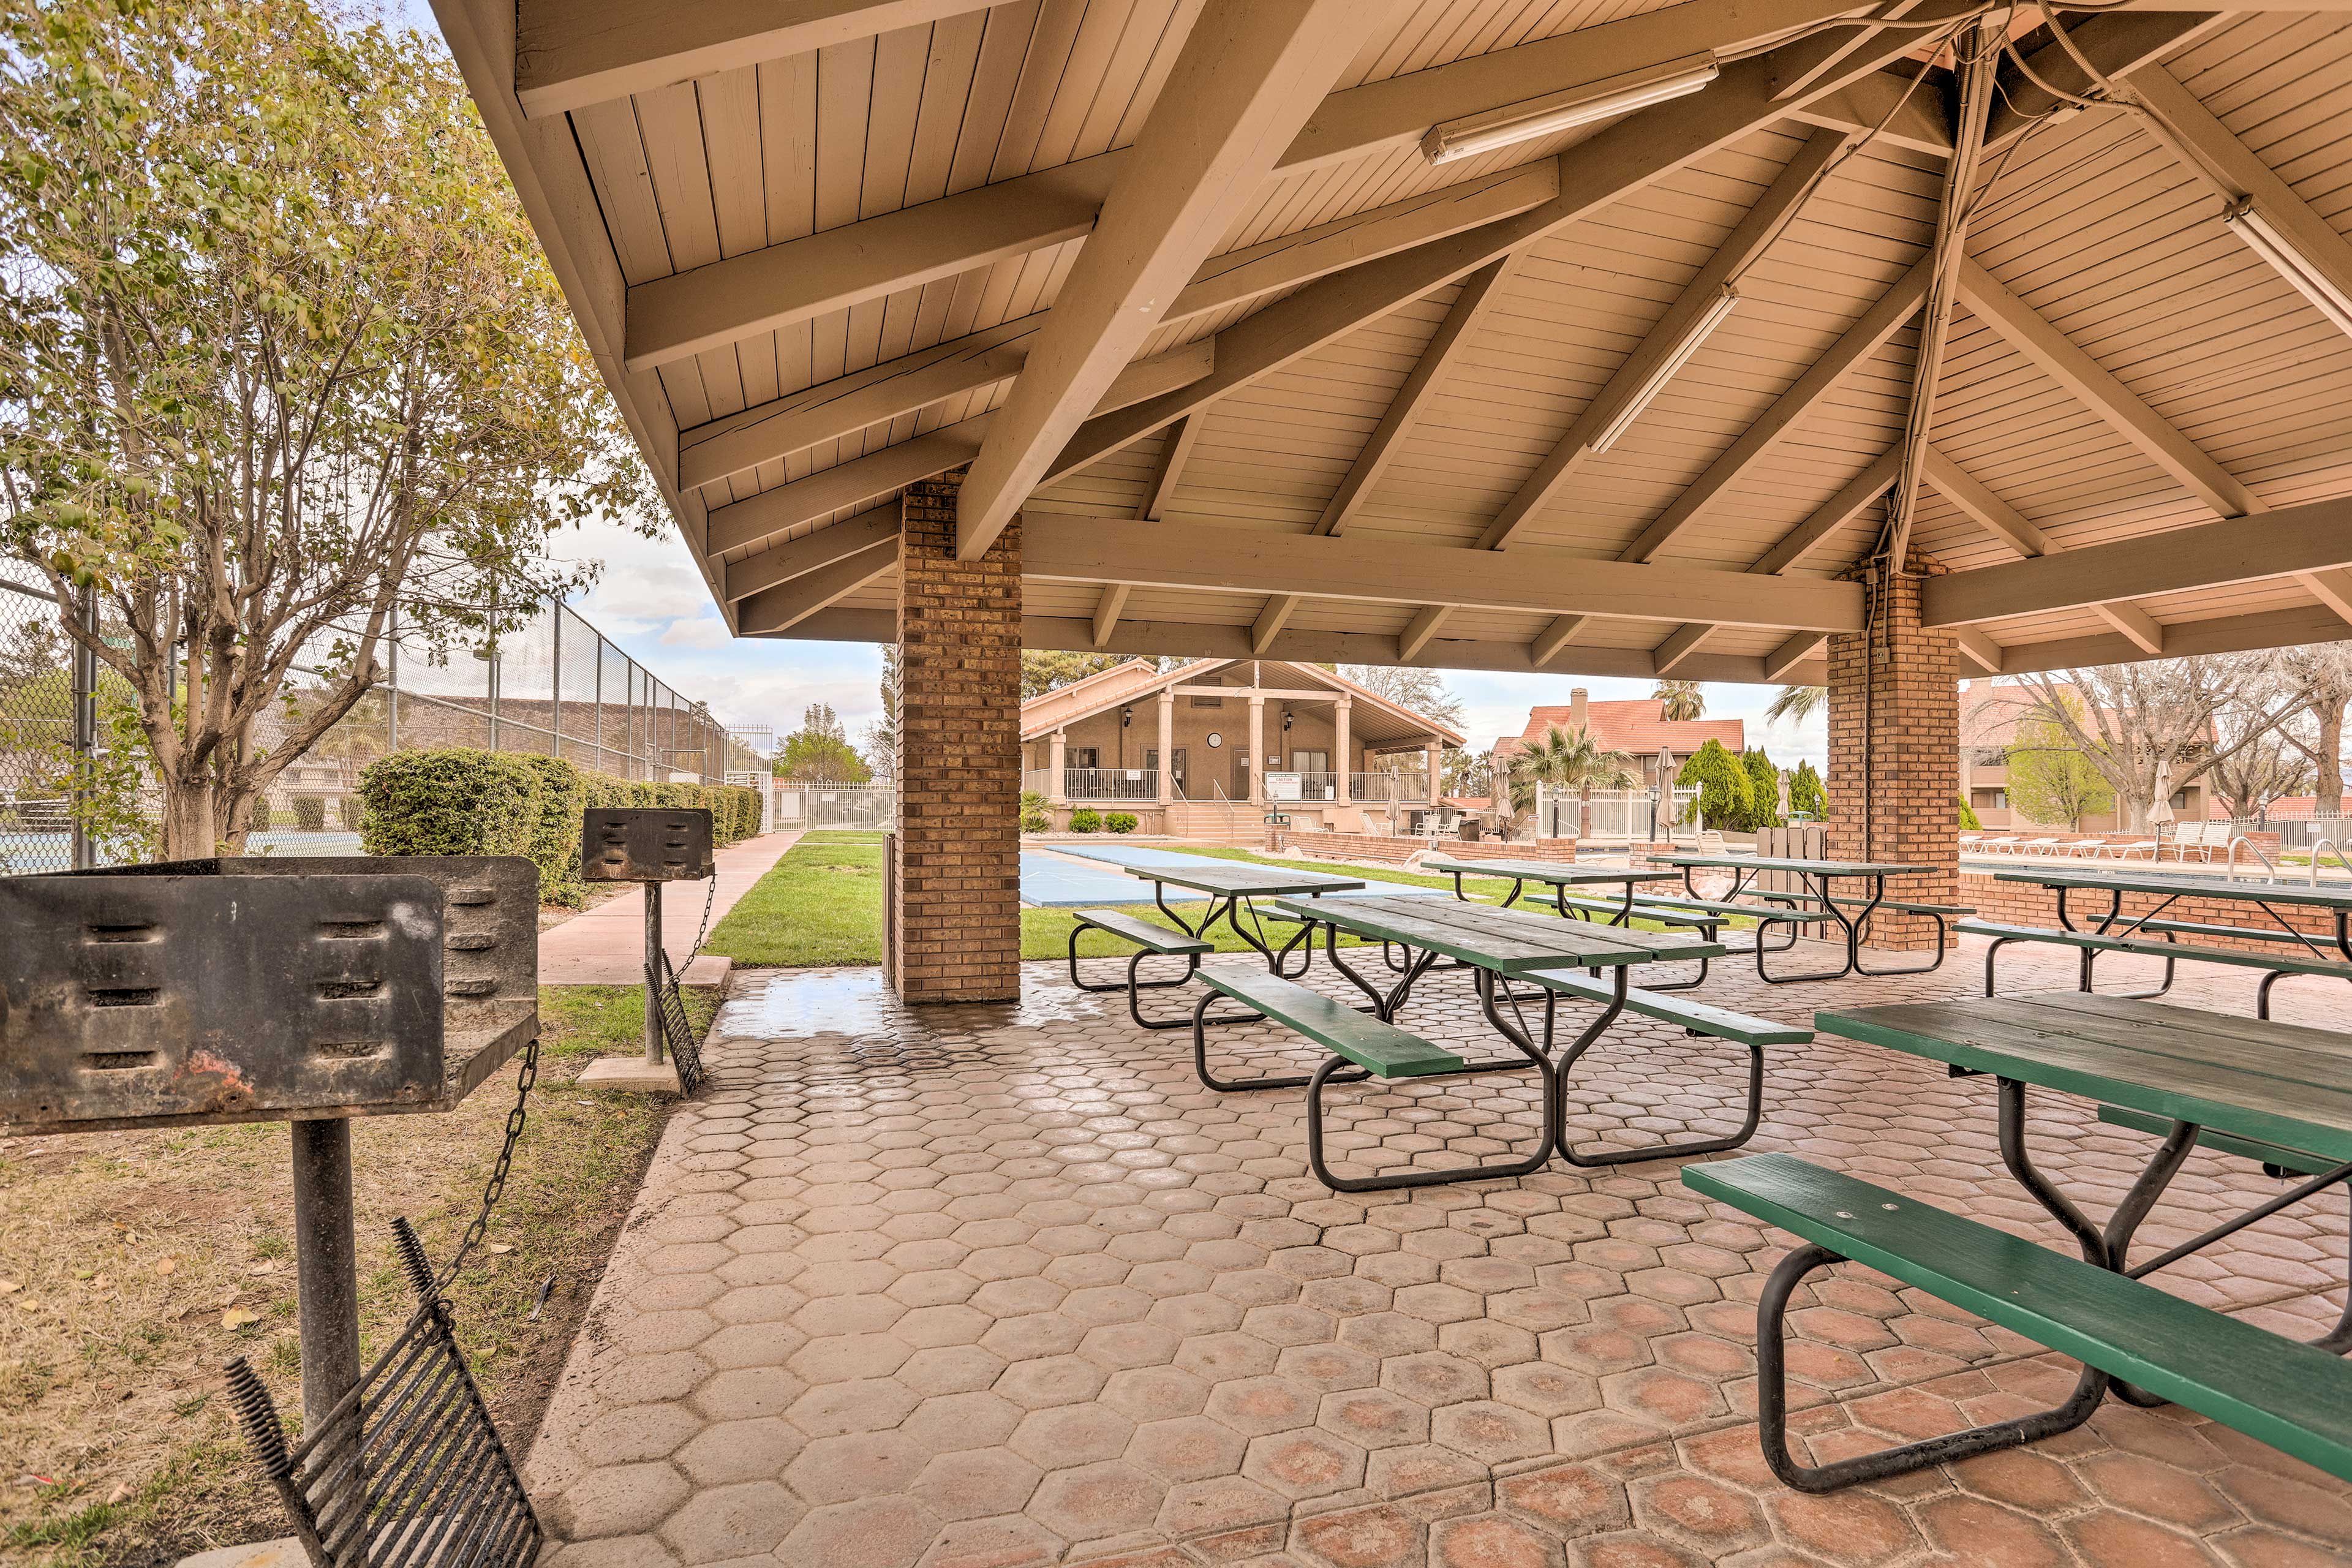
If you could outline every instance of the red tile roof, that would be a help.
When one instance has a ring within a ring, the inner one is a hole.
[[[1663,745],[1680,756],[1690,756],[1712,738],[1735,754],[1746,749],[1743,720],[1668,721],[1663,717],[1664,699],[1590,701],[1587,705],[1587,721],[1601,746],[1643,757],[1654,756]],[[1497,757],[1507,757],[1553,727],[1568,728],[1572,721],[1572,708],[1565,705],[1533,707],[1521,736],[1503,738],[1495,748]]]

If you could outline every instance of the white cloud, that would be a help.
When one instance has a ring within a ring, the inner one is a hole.
[[[713,616],[696,619],[679,619],[673,621],[658,639],[663,647],[709,649],[725,647],[731,639],[723,623]]]

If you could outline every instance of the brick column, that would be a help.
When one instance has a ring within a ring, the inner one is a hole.
[[[1920,626],[1920,588],[1925,576],[1943,574],[1942,565],[1915,556],[1909,573],[1889,576],[1877,588],[1869,632],[1832,637],[1828,643],[1829,740],[1827,852],[1832,858],[1906,862],[1933,868],[1925,873],[1889,879],[1888,897],[1918,901],[1953,903],[1958,889],[1958,645],[1954,634]],[[1874,947],[1913,952],[1933,942],[1934,924],[1923,917],[1878,916],[1868,933]],[[1841,891],[1862,892],[1860,883]]]
[[[1020,521],[1017,516],[979,562],[956,559],[956,511],[960,475],[911,486],[905,497],[898,625],[902,663],[898,813],[899,847],[896,929],[891,931],[898,994],[909,1004],[1013,999],[1019,994],[1018,809],[1022,762],[1019,736],[1022,612]]]

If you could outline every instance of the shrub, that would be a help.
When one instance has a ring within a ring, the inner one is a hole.
[[[1046,831],[1050,824],[1045,795],[1041,792],[1031,790],[1021,792],[1019,809],[1019,826],[1022,832],[1039,833]]]
[[[1738,829],[1751,811],[1753,786],[1745,766],[1717,742],[1710,738],[1685,763],[1675,782],[1700,791],[1684,821],[1696,821],[1701,827]]]
[[[531,855],[539,809],[540,774],[522,759],[472,748],[394,752],[369,766],[362,775],[361,787],[366,808],[362,831],[362,851],[370,855]]]
[[[273,826],[274,813],[272,804],[266,795],[256,798],[254,805],[249,830],[256,833],[269,831]]]
[[[1088,834],[1099,831],[1103,826],[1103,820],[1099,813],[1092,807],[1086,807],[1074,812],[1069,822],[1069,828],[1073,833]]]
[[[1115,812],[1105,815],[1104,823],[1108,831],[1114,834],[1126,834],[1133,832],[1138,825],[1138,817],[1132,814],[1121,812]]]
[[[1982,823],[1965,796],[1957,796],[1960,828],[1964,830],[1978,831],[1982,829]]]
[[[582,814],[587,803],[586,773],[572,762],[555,756],[522,755],[512,759],[537,777],[539,784],[529,853],[539,869],[541,903],[577,908],[584,901],[585,889],[581,868]]]
[[[1821,776],[1809,761],[1801,761],[1790,777],[1790,807],[1792,814],[1804,814],[1816,822],[1824,821],[1828,816],[1824,787]]]
[[[1784,822],[1779,812],[1780,774],[1764,751],[1758,749],[1742,753],[1741,763],[1749,779],[1751,796],[1745,830],[1758,830],[1783,826]]]
[[[320,831],[324,829],[327,805],[326,797],[318,795],[299,795],[292,801],[294,824],[297,828],[307,831]]]

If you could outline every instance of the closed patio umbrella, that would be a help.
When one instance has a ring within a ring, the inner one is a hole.
[[[1674,791],[1676,768],[1671,748],[1663,744],[1656,759],[1657,792],[1657,806],[1654,808],[1653,835],[1654,841],[1658,819],[1663,815],[1672,840],[1675,820],[1675,803]]]
[[[2160,763],[2155,779],[2154,798],[2147,814],[2148,824],[2155,830],[2160,847],[2163,825],[2175,821],[2175,814],[2170,803],[2173,790],[2169,763]],[[2160,855],[2160,847],[2156,853]]]

